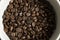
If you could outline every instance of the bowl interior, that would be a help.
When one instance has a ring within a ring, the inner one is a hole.
[[[54,9],[56,12],[56,16],[57,20],[56,18],[57,22],[56,25],[57,23],[56,29],[52,36],[50,40],[59,40],[60,28],[60,3],[57,2],[57,0],[48,0],[54,8]]]

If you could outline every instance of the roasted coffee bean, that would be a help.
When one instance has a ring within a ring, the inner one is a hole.
[[[11,0],[7,8],[4,12],[3,19],[4,30],[8,36],[9,36],[10,40],[49,40],[53,33],[56,27],[56,15],[53,7],[48,1],[44,0]]]

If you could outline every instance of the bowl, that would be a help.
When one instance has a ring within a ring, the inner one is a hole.
[[[54,10],[56,11],[56,17],[57,19],[56,19],[57,20],[57,23],[56,24],[57,24],[56,29],[54,32],[51,38],[50,38],[50,40],[60,40],[60,3],[59,0],[46,0],[50,2],[50,4],[54,7]],[[1,40],[8,40],[8,37],[4,31],[3,23],[2,22],[3,20],[2,20],[2,15],[3,15],[5,9],[7,8],[8,4],[9,4],[10,0],[2,0],[0,1],[0,38],[1,38]],[[4,36],[3,34],[5,34]],[[1,31],[1,30],[3,30]],[[3,31],[3,32],[2,32]],[[9,39],[10,40],[10,39]]]

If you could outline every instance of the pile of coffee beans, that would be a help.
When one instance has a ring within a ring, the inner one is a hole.
[[[7,8],[4,12],[3,19],[4,30],[11,40],[49,40],[52,35],[52,34],[54,31],[56,27],[56,19],[55,12],[52,6],[48,1],[44,0],[11,0]]]

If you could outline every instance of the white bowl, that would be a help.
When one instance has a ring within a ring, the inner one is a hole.
[[[59,40],[60,36],[60,4],[59,0],[46,0],[49,1],[54,8],[56,12],[57,18],[57,26],[55,31],[50,39],[51,40]],[[4,11],[7,7],[9,3],[10,0],[1,0],[0,3],[0,38],[3,40],[8,40],[9,39],[7,35],[5,35],[5,33],[2,32],[4,28],[2,22],[2,16],[4,12]],[[3,35],[3,34],[4,34],[4,35]]]

